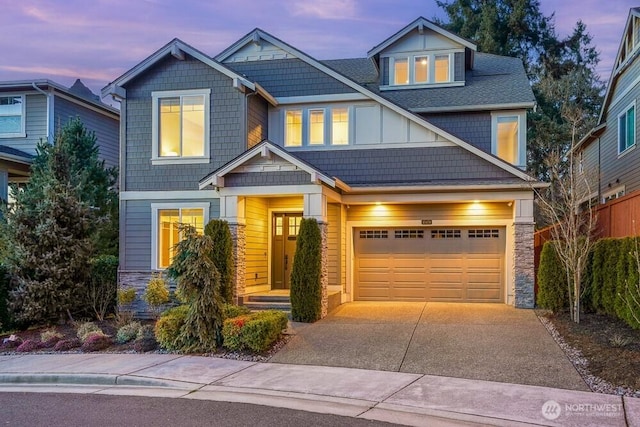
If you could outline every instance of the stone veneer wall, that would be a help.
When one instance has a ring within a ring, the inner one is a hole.
[[[328,271],[328,223],[318,223],[321,235],[321,290],[322,294],[321,301],[321,318],[324,318],[328,312],[328,280],[329,276]]]
[[[142,297],[145,291],[147,285],[155,272],[149,271],[118,271],[118,288],[126,288],[133,287],[136,291],[136,300],[128,307],[119,306],[118,310],[129,310],[133,311],[135,318],[142,319],[148,319],[153,318],[153,314]],[[168,280],[170,291],[175,292],[175,282]]]
[[[516,223],[514,226],[515,239],[514,244],[514,269],[515,299],[515,307],[520,308],[533,308],[535,303],[534,288],[534,223]]]
[[[246,279],[245,275],[246,269],[246,226],[239,224],[231,224],[229,225],[233,241],[234,276],[233,278],[234,288],[234,295],[233,299],[235,304],[240,304],[242,303],[241,299],[246,290]]]

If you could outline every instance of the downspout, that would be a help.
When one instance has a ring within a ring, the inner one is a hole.
[[[47,100],[47,115],[46,128],[47,142],[51,145],[53,142],[53,134],[51,131],[53,120],[53,98],[51,92],[46,92],[37,86],[35,82],[32,82],[32,87],[38,92],[45,96]]]

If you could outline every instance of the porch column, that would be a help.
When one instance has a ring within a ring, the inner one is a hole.
[[[516,200],[514,207],[514,262],[513,281],[515,289],[515,308],[533,308],[535,303],[534,286],[534,232],[533,209],[533,199],[528,199],[524,200]]]
[[[328,232],[327,209],[327,199],[325,195],[321,193],[313,193],[309,194],[304,194],[303,200],[304,204],[303,216],[307,218],[315,218],[319,225],[321,236],[321,299],[321,318],[324,318],[328,312]]]
[[[220,219],[228,221],[233,243],[234,276],[233,274],[234,292],[233,300],[235,304],[242,304],[242,298],[245,294],[246,286],[246,230],[245,207],[245,198],[236,196],[224,196],[220,198]]]

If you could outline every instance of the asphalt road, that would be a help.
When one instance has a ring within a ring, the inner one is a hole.
[[[320,426],[388,427],[393,425],[387,423],[286,409],[246,404],[196,400],[98,395],[25,393],[0,393],[0,426],[45,426],[49,427],[62,426],[66,427],[77,426],[87,427],[92,426],[179,426],[183,427],[196,426],[277,426],[281,427]]]

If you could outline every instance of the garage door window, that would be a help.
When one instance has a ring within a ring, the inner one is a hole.
[[[424,230],[416,229],[407,229],[403,230],[395,230],[394,235],[395,239],[420,239],[424,238]]]
[[[484,238],[499,238],[499,230],[497,229],[470,229],[472,230],[468,230],[468,237],[471,238],[477,238],[475,239]]]
[[[388,231],[386,230],[360,230],[359,235],[360,239],[387,239],[388,237]]]
[[[461,230],[457,229],[448,229],[444,230],[431,230],[431,238],[434,239],[456,239],[461,238]]]

